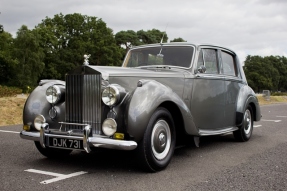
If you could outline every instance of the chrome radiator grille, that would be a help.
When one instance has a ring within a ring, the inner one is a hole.
[[[76,75],[66,75],[66,101],[65,105],[66,109],[66,122],[86,124],[90,124],[92,128],[93,134],[101,134],[101,74],[89,75]],[[76,129],[82,129],[82,126],[67,126],[66,128],[67,130]]]

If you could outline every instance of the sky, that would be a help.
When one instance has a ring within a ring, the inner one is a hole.
[[[32,29],[47,17],[52,18],[57,14],[68,14],[79,13],[83,15],[94,16],[100,18],[116,33],[123,30],[146,30],[157,29],[161,31],[166,31],[169,40],[180,37],[191,43],[209,43],[227,47],[235,51],[239,56],[241,62],[244,61],[247,55],[255,55],[264,56],[277,55],[287,57],[287,0],[80,0],[17,0],[0,0],[0,22],[4,27],[4,31],[11,33],[15,38],[17,30],[23,25],[27,25],[29,29]]]

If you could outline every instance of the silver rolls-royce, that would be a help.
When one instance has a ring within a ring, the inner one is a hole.
[[[150,171],[158,171],[166,168],[172,157],[176,144],[182,144],[183,140],[194,142],[198,147],[200,137],[204,136],[224,134],[232,132],[236,140],[244,142],[249,140],[252,134],[254,121],[259,121],[261,117],[260,107],[254,92],[248,85],[241,65],[235,52],[225,47],[206,44],[176,43],[165,43],[133,47],[128,52],[121,67],[93,66],[88,64],[89,55],[85,55],[84,64],[66,74],[66,81],[54,80],[42,80],[37,88],[31,93],[26,102],[23,114],[23,129],[20,134],[21,138],[34,141],[36,147],[40,153],[47,157],[66,157],[74,150],[81,150],[89,153],[97,148],[125,150],[135,150],[135,157],[144,168]]]

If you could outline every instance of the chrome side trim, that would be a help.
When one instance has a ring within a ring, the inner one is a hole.
[[[199,130],[199,135],[202,136],[217,135],[228,133],[238,130],[238,127],[229,127],[224,129],[218,130]]]

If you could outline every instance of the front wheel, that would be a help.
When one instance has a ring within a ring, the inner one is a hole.
[[[164,108],[158,108],[153,114],[150,119],[145,132],[143,139],[139,144],[137,149],[139,160],[144,168],[145,169],[152,172],[158,171],[166,168],[171,160],[174,151],[176,138],[175,133],[175,129],[173,120],[171,115],[169,111]]]
[[[253,119],[252,110],[251,106],[248,106],[244,113],[244,116],[242,124],[239,128],[239,130],[233,132],[235,139],[242,142],[248,141],[251,137],[253,130]]]
[[[36,141],[34,142],[36,147],[41,154],[48,158],[63,158],[68,156],[72,151],[72,150],[59,149],[51,148],[43,148],[40,144],[40,143]]]

